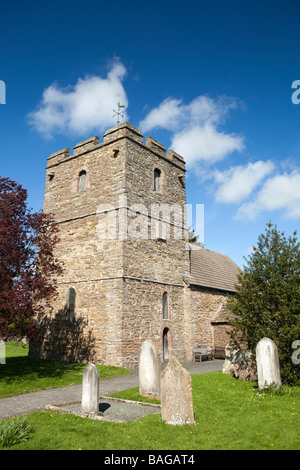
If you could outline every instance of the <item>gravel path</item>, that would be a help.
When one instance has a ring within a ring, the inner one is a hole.
[[[62,413],[71,413],[83,417],[87,416],[93,419],[115,422],[121,422],[134,421],[143,417],[149,414],[161,413],[161,409],[160,405],[154,405],[146,403],[135,402],[107,397],[99,397],[99,413],[93,413],[89,414],[82,411],[81,408],[81,402],[63,405],[59,407],[55,406],[47,406],[48,411],[52,411]]]

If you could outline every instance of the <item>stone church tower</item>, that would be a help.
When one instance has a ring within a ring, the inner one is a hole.
[[[47,161],[44,212],[52,213],[60,227],[60,241],[56,249],[56,255],[64,264],[64,274],[58,281],[58,295],[53,301],[47,315],[39,319],[42,334],[30,348],[30,356],[64,360],[93,360],[98,363],[128,367],[136,367],[141,343],[148,338],[156,344],[162,361],[174,354],[181,361],[191,359],[191,323],[188,292],[185,277],[190,271],[190,256],[187,247],[187,232],[185,222],[185,163],[182,157],[171,150],[167,152],[162,144],[149,137],[144,140],[140,131],[126,122],[107,131],[100,144],[97,136],[76,144],[71,155],[68,148],[52,154]]]

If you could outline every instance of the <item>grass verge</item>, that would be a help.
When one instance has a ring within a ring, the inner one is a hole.
[[[87,364],[40,360],[33,359],[28,357],[28,344],[25,348],[21,344],[17,345],[13,341],[6,343],[6,364],[0,364],[0,397],[6,397],[45,389],[69,386],[82,383],[82,374]],[[101,379],[130,374],[128,370],[118,367],[97,365]]]
[[[26,418],[26,423],[30,428],[30,433],[24,442],[20,442],[8,448],[15,450],[177,450],[294,450],[300,450],[299,431],[300,420],[299,415],[299,405],[300,387],[284,387],[279,391],[271,390],[267,392],[259,390],[256,383],[239,381],[220,372],[206,374],[192,375],[192,383],[196,426],[173,426],[163,423],[160,415],[150,415],[137,421],[119,424],[92,420],[75,416],[43,411],[31,413]],[[7,346],[7,365],[0,365],[0,386],[5,394],[41,388],[57,387],[74,383],[81,383],[84,364],[72,364],[28,359],[26,350],[12,344]],[[112,395],[125,399],[143,401],[152,401],[139,396],[138,387]],[[127,373],[124,369],[99,367],[101,377]],[[13,427],[15,423],[4,419],[0,424],[7,427],[2,432],[7,432],[8,425]]]
[[[119,424],[92,420],[71,415],[62,415],[50,412],[36,412],[29,415],[30,424],[35,431],[27,441],[14,446],[13,449],[36,450],[182,450],[271,450],[275,449],[288,450],[300,450],[299,433],[299,387],[285,387],[279,392],[263,392],[258,390],[256,384],[239,381],[220,372],[192,376],[193,397],[196,426],[173,426],[163,423],[160,415],[150,415],[137,421]],[[135,388],[114,395],[131,400],[137,392]]]

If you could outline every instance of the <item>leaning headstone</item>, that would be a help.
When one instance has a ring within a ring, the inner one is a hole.
[[[171,358],[168,364],[161,374],[161,406],[162,420],[168,424],[175,425],[183,425],[185,424],[194,425],[195,423],[193,407],[193,402],[191,380],[191,375],[180,363],[176,358]]]
[[[150,339],[143,342],[140,352],[139,361],[139,391],[140,395],[160,399],[160,368],[159,357],[157,349]]]
[[[263,338],[257,343],[256,350],[256,356],[258,379],[258,384],[259,388],[265,388],[271,385],[275,386],[276,388],[280,388],[281,386],[280,365],[279,364],[278,350],[276,345],[271,339],[267,338]]]
[[[90,363],[85,369],[83,374],[82,389],[82,398],[81,407],[82,411],[89,413],[95,413],[99,412],[99,373],[97,368],[94,364]]]

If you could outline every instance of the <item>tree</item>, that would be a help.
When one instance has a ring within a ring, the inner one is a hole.
[[[249,348],[254,350],[258,341],[264,337],[269,337],[275,342],[278,348],[282,379],[283,383],[299,384],[300,374],[300,367],[292,362],[292,345],[295,340],[300,340],[300,245],[296,238],[297,232],[294,232],[292,237],[286,238],[283,232],[279,232],[269,221],[264,232],[258,238],[257,246],[253,247],[253,251],[246,260],[248,264],[244,267],[244,271],[239,275],[236,295],[228,302],[233,315],[229,321],[233,327],[232,338],[240,342],[246,342]]]
[[[53,250],[58,240],[58,228],[54,221],[52,216],[41,212],[31,213],[27,206],[27,191],[20,185],[8,178],[0,178],[0,336],[2,340],[11,337],[25,337],[32,338],[37,333],[35,317],[43,312],[50,299],[56,292],[55,277],[62,273],[62,268],[54,255]]]
[[[191,243],[202,247],[205,245],[202,242],[198,242],[199,236],[200,235],[196,235],[194,229],[191,227],[189,227],[188,230],[188,239],[189,243]]]

